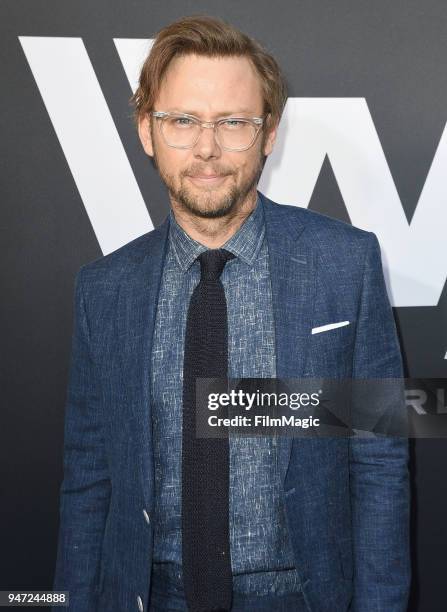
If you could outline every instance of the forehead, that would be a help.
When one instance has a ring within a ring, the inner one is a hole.
[[[260,79],[250,60],[245,57],[205,57],[192,54],[178,57],[172,60],[160,85],[159,93],[155,105],[155,110],[171,111],[176,110],[201,115],[211,115],[216,116],[230,112],[243,112],[256,115],[262,114],[263,100]]]

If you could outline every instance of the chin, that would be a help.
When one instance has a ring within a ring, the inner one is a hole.
[[[197,216],[203,218],[218,218],[227,215],[229,211],[233,209],[234,205],[232,203],[229,207],[226,203],[209,206],[202,205],[198,202],[193,202],[189,200],[188,202],[183,201],[181,202],[189,211],[193,213]]]
[[[189,190],[181,190],[176,196],[177,201],[186,209],[197,216],[203,218],[218,218],[226,215],[233,210],[239,199],[238,194],[232,191],[223,194],[218,192],[218,190],[203,190],[199,189],[193,192]]]

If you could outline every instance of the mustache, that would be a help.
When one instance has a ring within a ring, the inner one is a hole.
[[[228,175],[233,173],[232,169],[212,166],[205,166],[207,167],[195,165],[190,168],[182,173],[185,176],[192,176],[192,177],[200,175],[216,175],[221,176]]]

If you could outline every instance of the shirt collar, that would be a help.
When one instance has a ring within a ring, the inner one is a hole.
[[[264,217],[262,203],[258,195],[255,207],[234,235],[230,237],[222,247],[229,251],[246,263],[251,266],[254,262],[262,243],[265,234]],[[177,262],[184,273],[189,268],[200,254],[209,249],[189,236],[177,222],[171,208],[170,217],[169,239]]]

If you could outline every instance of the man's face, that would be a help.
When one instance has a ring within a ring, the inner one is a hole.
[[[226,151],[217,144],[212,129],[203,129],[197,143],[191,149],[181,149],[170,147],[164,142],[160,129],[160,119],[152,118],[152,130],[148,116],[143,118],[139,125],[139,135],[146,153],[154,158],[161,177],[175,202],[181,207],[202,218],[222,217],[238,206],[251,191],[255,192],[262,168],[263,156],[271,153],[277,129],[273,129],[266,135],[264,129],[259,133],[253,146],[244,151]],[[246,57],[209,58],[195,55],[189,55],[173,59],[161,84],[159,94],[153,110],[177,112],[193,115],[204,121],[213,121],[221,117],[236,116],[249,118],[263,116],[263,98],[258,75]]]

